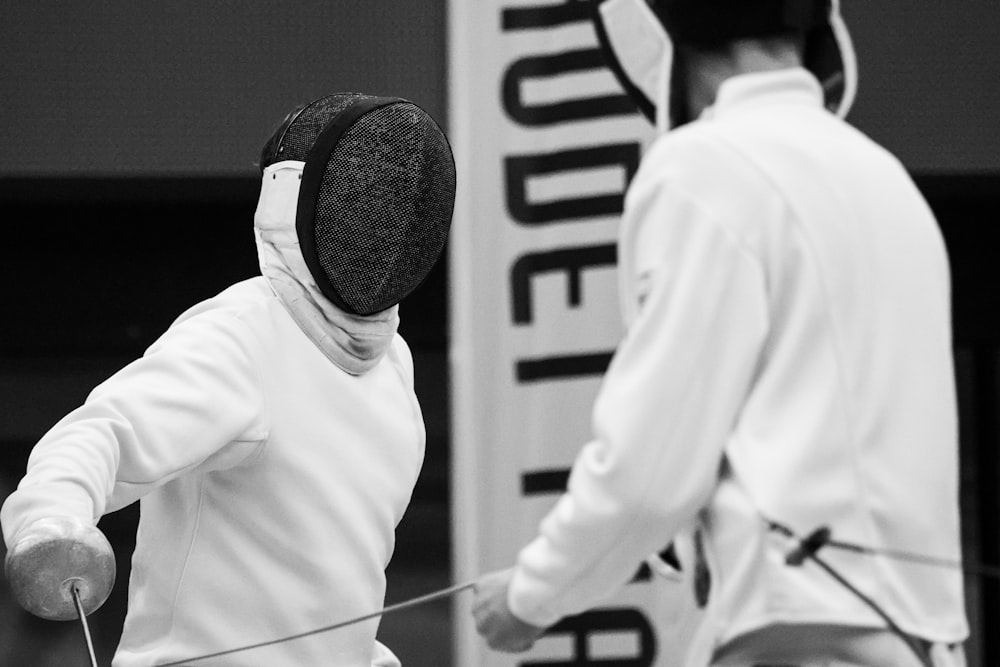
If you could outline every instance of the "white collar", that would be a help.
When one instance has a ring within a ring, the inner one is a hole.
[[[813,74],[804,68],[787,68],[778,70],[742,74],[728,78],[719,86],[714,104],[703,111],[700,118],[709,119],[724,116],[732,110],[758,104],[803,104],[823,108],[823,91],[819,82]]]
[[[282,304],[300,328],[327,357],[343,370],[354,375],[360,375],[374,367],[386,353],[398,327],[398,305],[369,316],[354,315],[341,310],[323,296],[310,273],[300,250],[295,225],[296,212],[303,161],[282,161],[269,166],[264,172],[260,197],[254,219],[254,226],[261,272]]]

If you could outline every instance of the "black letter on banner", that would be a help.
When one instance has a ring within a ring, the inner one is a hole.
[[[515,324],[526,324],[532,322],[531,278],[536,274],[557,271],[566,272],[568,280],[568,303],[573,307],[578,307],[581,303],[581,272],[585,267],[596,266],[614,266],[616,262],[616,248],[613,243],[595,246],[581,247],[526,254],[520,257],[514,264],[511,271],[511,281],[513,320]]]
[[[531,204],[527,201],[527,179],[532,176],[599,167],[618,166],[624,168],[626,185],[630,182],[638,167],[640,156],[640,147],[638,143],[629,143],[568,150],[551,153],[509,157],[505,159],[505,167],[507,206],[512,217],[519,222],[527,224],[538,224],[575,219],[616,215],[622,213],[624,193],[581,197],[559,200],[547,203]]]
[[[502,96],[505,110],[512,119],[525,126],[549,125],[569,121],[635,114],[637,108],[627,95],[621,93],[581,98],[547,104],[527,105],[522,101],[521,84],[526,79],[548,77],[580,71],[605,69],[606,65],[603,55],[598,49],[586,49],[548,55],[525,57],[513,63],[504,74]]]
[[[524,29],[553,27],[569,23],[590,20],[591,8],[589,0],[572,0],[564,3],[537,7],[515,8],[504,9],[502,13],[502,27],[504,31]]]
[[[554,469],[552,470],[540,470],[532,472],[527,472],[522,474],[521,492],[523,496],[559,494],[566,490],[570,469]]]
[[[545,357],[518,361],[515,367],[516,378],[519,383],[598,375],[602,375],[606,370],[613,356],[613,351],[600,353]]]
[[[555,660],[518,662],[519,667],[581,667],[592,666],[615,667],[652,667],[656,654],[656,638],[651,625],[645,615],[636,609],[624,608],[622,609],[601,609],[566,618],[545,632],[545,636],[560,634],[573,634],[574,655],[568,660]],[[634,656],[625,656],[606,658],[591,658],[588,643],[588,637],[607,632],[628,632],[637,633],[639,640],[639,654]]]

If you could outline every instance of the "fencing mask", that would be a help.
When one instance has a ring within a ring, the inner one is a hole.
[[[662,131],[686,122],[677,99],[678,68],[676,46],[718,43],[734,39],[768,36],[785,31],[796,31],[806,35],[804,64],[823,84],[826,107],[841,117],[846,116],[856,92],[857,68],[853,46],[840,12],[840,0],[654,0],[596,0],[594,16],[595,30],[609,66],[642,113]]]
[[[260,164],[262,171],[273,164],[289,160],[303,163],[294,222],[299,245],[309,271],[321,293],[340,309],[355,315],[371,315],[392,307],[413,291],[429,273],[443,250],[451,222],[455,193],[455,168],[451,149],[441,129],[420,107],[406,100],[353,93],[341,93],[320,98],[291,112],[263,148]]]

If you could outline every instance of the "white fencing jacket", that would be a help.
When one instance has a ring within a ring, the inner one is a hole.
[[[146,667],[300,633],[382,609],[386,567],[394,547],[394,529],[408,504],[424,455],[425,431],[413,387],[412,356],[392,325],[368,372],[353,375],[336,366],[296,322],[264,278],[258,277],[237,284],[184,313],[143,356],[94,389],[83,405],[59,422],[33,449],[25,478],[2,507],[4,536],[10,546],[19,531],[39,517],[71,515],[91,522],[141,497],[139,526],[130,579],[128,611],[114,667]],[[394,655],[375,641],[377,618],[331,632],[209,661],[204,664],[273,665],[278,667],[399,665]],[[258,233],[274,228],[293,230],[298,166],[285,163],[266,173],[257,220]]]
[[[514,614],[542,627],[597,604],[633,576],[638,563],[697,521],[703,532],[713,579],[711,599],[689,665],[705,664],[712,648],[745,632],[776,623],[815,623],[883,627],[880,617],[812,563],[792,568],[783,559],[796,543],[768,529],[763,517],[785,524],[803,536],[825,525],[838,540],[956,560],[960,559],[956,411],[950,326],[950,280],[945,248],[933,215],[898,160],[823,108],[820,84],[804,69],[736,76],[723,83],[715,104],[698,121],[663,135],[649,150],[627,194],[619,244],[621,291],[628,331],[607,373],[593,411],[593,437],[576,459],[566,493],[542,523],[539,536],[521,551],[507,600]],[[904,630],[932,641],[954,642],[967,636],[961,572],[825,548],[820,554],[888,612]]]

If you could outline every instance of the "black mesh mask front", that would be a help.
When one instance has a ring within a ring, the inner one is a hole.
[[[342,310],[361,315],[373,314],[397,304],[424,280],[443,251],[451,221],[455,194],[455,168],[450,146],[437,124],[417,105],[401,99],[346,93],[321,98],[291,113],[264,147],[261,169],[281,160],[305,161],[296,215],[296,229],[305,261],[321,292]]]

